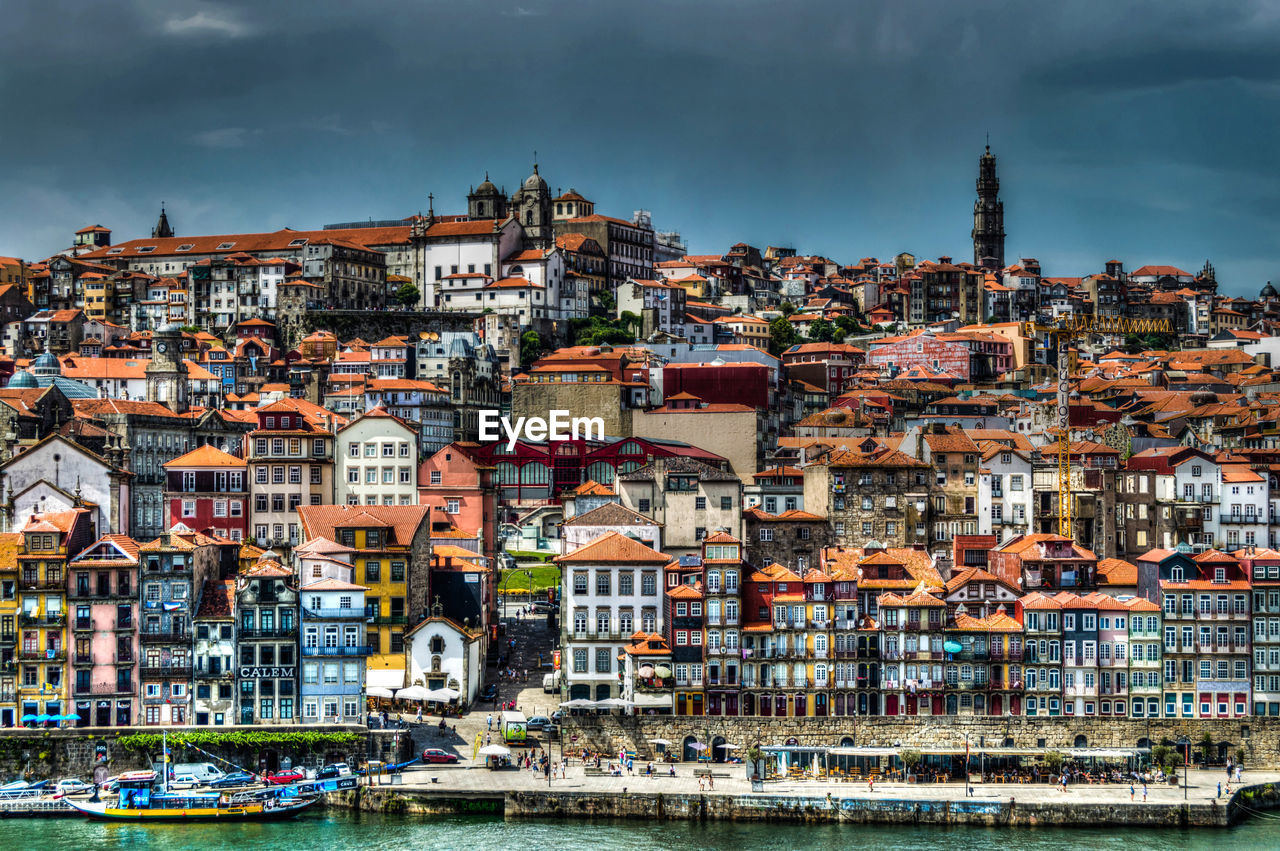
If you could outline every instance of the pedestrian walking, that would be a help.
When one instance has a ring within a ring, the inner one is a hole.
[[[869,777],[868,782],[868,793],[874,793],[874,783],[875,777]]]
[[[1217,785],[1217,793],[1216,797],[1219,798],[1222,796],[1222,784],[1220,780]],[[1229,790],[1229,785],[1228,788]]]
[[[1144,804],[1147,800],[1148,790],[1146,782],[1144,782],[1142,788],[1143,794],[1143,798]]]
[[[1060,776],[1060,788],[1063,793],[1066,793],[1067,789],[1067,776],[1065,772]]]
[[[423,711],[421,706],[419,706],[416,716],[416,723],[420,725],[423,721]]]
[[[490,731],[492,727],[492,723],[493,719],[491,713],[486,716],[486,729]]]
[[[1130,787],[1130,794],[1131,802],[1133,802],[1135,798],[1135,787],[1131,782]]]

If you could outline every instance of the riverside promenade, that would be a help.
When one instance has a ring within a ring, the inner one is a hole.
[[[1225,772],[1190,770],[1188,787],[1150,784],[1144,802],[1142,784],[1135,784],[1132,802],[1128,784],[1071,784],[1066,791],[1048,784],[975,784],[967,791],[963,782],[927,784],[877,783],[872,791],[865,782],[786,781],[765,783],[763,791],[753,792],[741,766],[719,765],[709,788],[701,785],[692,765],[678,764],[675,775],[588,776],[582,765],[570,765],[564,778],[550,780],[526,770],[490,770],[479,765],[417,766],[405,772],[401,784],[369,787],[334,797],[334,805],[373,811],[432,814],[488,814],[510,818],[616,818],[760,821],[961,824],[989,826],[1070,826],[1087,827],[1130,825],[1226,827],[1233,821],[1280,804],[1274,785],[1280,783],[1280,771],[1246,773],[1244,786],[1226,793]],[[1217,784],[1224,780],[1221,798]]]

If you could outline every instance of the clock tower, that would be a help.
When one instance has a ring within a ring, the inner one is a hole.
[[[151,360],[146,368],[147,390],[148,400],[166,405],[176,413],[185,413],[188,409],[188,383],[182,349],[183,337],[180,327],[173,322],[159,328],[153,335]]]

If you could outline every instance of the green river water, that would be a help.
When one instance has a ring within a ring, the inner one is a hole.
[[[993,846],[1016,849],[1130,849],[1280,849],[1280,820],[1255,819],[1228,830],[1129,829],[1116,831],[910,827],[846,825],[807,826],[669,822],[660,823],[626,822],[503,821],[498,819],[388,816],[331,811],[304,816],[292,821],[255,824],[194,825],[162,824],[145,825],[105,824],[72,819],[19,819],[0,821],[0,848],[75,851],[105,848],[128,848],[134,851],[176,851],[180,849],[259,851],[354,851],[360,849],[455,849],[462,851],[580,849],[611,851],[645,851],[663,849],[724,849],[728,851],[782,851],[786,849],[834,849],[874,847],[875,851],[928,848],[950,851],[989,851]]]

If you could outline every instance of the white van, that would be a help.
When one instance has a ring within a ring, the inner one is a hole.
[[[207,784],[222,778],[226,774],[213,763],[179,763],[171,766],[175,778],[181,775],[189,775],[203,784]]]
[[[545,693],[554,693],[557,689],[557,675],[554,673],[546,673],[543,678],[543,688]]]

